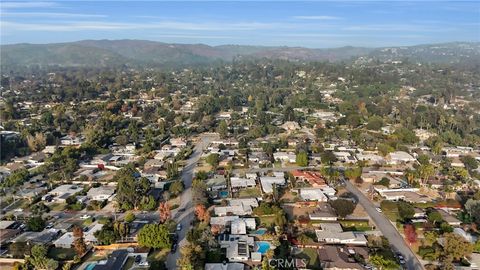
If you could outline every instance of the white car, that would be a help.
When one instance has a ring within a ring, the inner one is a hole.
[[[144,262],[141,262],[137,265],[142,266],[149,266],[149,263],[146,261],[142,261]]]
[[[382,213],[383,212],[381,208],[377,207],[376,206],[376,211],[380,213]]]
[[[86,214],[84,216],[83,214],[80,218],[80,219],[85,220],[90,218],[91,216]]]

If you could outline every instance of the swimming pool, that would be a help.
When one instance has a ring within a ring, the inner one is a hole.
[[[262,255],[266,253],[271,247],[270,243],[268,242],[262,241],[258,241],[257,243],[256,241],[257,248],[257,252],[260,252]]]
[[[88,270],[93,270],[93,269],[96,265],[96,263],[91,263],[89,264],[83,269]]]
[[[267,231],[267,229],[265,228],[260,228],[256,230],[254,234],[260,235],[264,235]]]
[[[220,197],[223,198],[227,198],[229,194],[229,192],[227,191],[220,191],[219,194]]]

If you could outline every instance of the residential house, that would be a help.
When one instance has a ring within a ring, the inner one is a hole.
[[[223,175],[215,174],[213,177],[208,179],[206,183],[208,192],[209,191],[215,191],[222,190],[227,188],[227,181],[225,176]]]
[[[291,171],[292,176],[294,177],[296,181],[299,181],[310,184],[313,187],[327,187],[327,185],[322,175],[318,172],[311,171],[307,171],[293,170],[295,171]]]
[[[321,223],[320,225],[321,229],[315,231],[317,238],[319,242],[323,242],[329,244],[340,244],[357,245],[361,245],[365,246],[367,244],[367,240],[364,234],[350,231],[344,232],[340,224],[338,223]]]
[[[112,186],[103,185],[95,188],[91,188],[87,193],[87,197],[92,200],[98,201],[111,200],[115,192],[115,188],[116,187]]]
[[[365,269],[361,264],[356,262],[348,253],[346,247],[332,246],[326,245],[318,250],[319,259],[322,269],[329,270],[360,270]]]
[[[256,186],[256,182],[255,179],[249,178],[231,177],[230,180],[231,188],[235,190],[238,190],[244,188],[249,188],[254,187]]]
[[[320,188],[302,188],[300,189],[299,190],[299,194],[302,199],[306,201],[313,201],[324,202],[328,201],[328,198],[327,197]]]
[[[398,151],[390,153],[389,153],[387,157],[387,163],[391,165],[394,165],[408,163],[412,163],[416,162],[416,159],[408,153],[403,151]]]
[[[52,190],[42,197],[42,200],[46,200],[49,198],[54,201],[57,202],[61,202],[61,203],[65,202],[67,198],[82,190],[83,189],[79,186],[70,184],[63,184],[65,185],[61,185],[56,188]]]
[[[295,153],[289,152],[276,152],[274,153],[273,154],[274,160],[278,161],[294,163],[296,162],[296,157]]]
[[[260,177],[260,181],[262,188],[263,192],[269,194],[273,192],[273,185],[278,185],[282,186],[286,183],[285,179],[283,175],[279,176],[266,176]]]

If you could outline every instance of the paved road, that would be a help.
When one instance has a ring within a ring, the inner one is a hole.
[[[402,237],[397,230],[384,215],[376,211],[375,206],[362,192],[349,181],[345,181],[347,190],[357,196],[360,204],[364,207],[366,211],[373,220],[377,227],[389,241],[391,246],[393,247],[394,251],[399,252],[405,257],[406,265],[407,269],[412,270],[423,269],[422,265],[418,259],[410,249]]]
[[[187,242],[185,236],[194,218],[194,207],[191,202],[192,200],[191,186],[193,178],[193,173],[197,163],[201,156],[203,151],[209,143],[215,137],[210,135],[203,135],[200,139],[194,149],[194,151],[188,160],[182,172],[181,178],[185,186],[185,190],[181,195],[180,206],[176,209],[172,211],[172,215],[177,224],[182,224],[182,230],[178,232],[177,231],[179,244],[175,253],[170,253],[167,258],[166,265],[168,269],[177,269],[176,264],[177,261],[180,257],[180,247],[184,246]],[[182,213],[177,211],[182,208],[187,209]]]

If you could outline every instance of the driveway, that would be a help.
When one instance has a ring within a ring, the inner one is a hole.
[[[378,228],[382,233],[389,241],[390,245],[395,252],[399,252],[405,257],[406,265],[407,269],[412,270],[423,269],[423,266],[415,255],[407,245],[403,238],[397,230],[385,216],[377,211],[374,204],[356,187],[350,182],[346,180],[346,189],[350,192],[354,194],[359,199],[359,203],[363,206],[365,210],[373,220]]]

